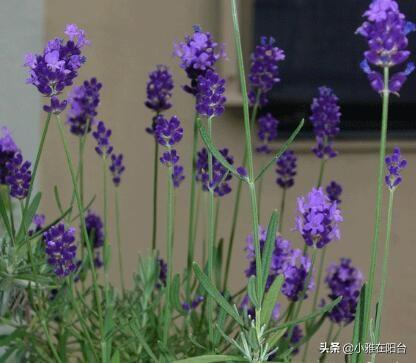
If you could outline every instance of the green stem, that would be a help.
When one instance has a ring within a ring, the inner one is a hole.
[[[217,245],[217,244],[218,224],[220,211],[221,198],[219,196],[217,199],[216,197],[215,208],[215,214],[214,231],[214,244]]]
[[[155,140],[154,156],[153,183],[153,212],[152,235],[152,250],[156,250],[157,230],[157,211],[158,189],[158,180],[159,158],[159,145],[156,139]]]
[[[68,166],[71,176],[73,186],[75,191],[75,195],[79,213],[82,233],[83,237],[86,242],[87,249],[92,275],[93,284],[92,282],[96,302],[100,325],[102,339],[104,338],[103,329],[103,318],[102,311],[99,294],[99,288],[98,284],[96,271],[94,263],[94,257],[92,248],[87,229],[86,229],[84,213],[84,207],[82,204],[77,188],[77,182],[72,160],[67,141],[65,137],[64,131],[61,120],[59,115],[57,115],[57,122],[60,136],[64,149],[67,161]]]
[[[283,229],[284,216],[286,200],[287,190],[288,189],[284,188],[283,189],[281,200],[280,210],[278,231],[280,232],[278,233],[282,233]]]
[[[378,307],[376,323],[375,329],[376,343],[380,340],[381,327],[381,321],[385,291],[386,284],[388,275],[388,264],[390,248],[391,237],[392,215],[393,211],[394,195],[394,190],[390,190],[388,205],[387,225],[386,230],[386,238],[385,242],[382,268],[381,281],[380,295],[378,301]]]
[[[51,337],[49,333],[49,330],[45,321],[44,322],[44,318],[42,318],[41,323],[43,329],[49,346],[51,350],[54,357],[58,363],[62,363],[62,361],[58,354],[52,341]]]
[[[14,245],[16,234],[15,224],[14,217],[12,200],[10,193],[8,193],[8,200],[10,216],[10,222],[12,234],[11,238]],[[24,211],[25,210],[22,210],[22,220],[24,217],[23,215]],[[23,228],[25,227],[23,222]]]
[[[260,222],[261,218],[260,220],[261,206],[261,201],[263,186],[263,179],[262,177],[259,181],[258,190],[258,208],[257,206],[258,212],[258,218]]]
[[[375,212],[374,235],[371,248],[371,256],[368,286],[368,295],[365,302],[364,307],[363,332],[363,336],[364,341],[360,343],[365,344],[368,335],[370,320],[372,300],[373,296],[378,252],[378,248],[382,209],[382,204],[384,176],[384,162],[386,150],[386,146],[388,122],[389,92],[388,86],[389,80],[389,67],[384,67],[384,87],[383,94],[382,117],[381,133],[380,138],[379,164]],[[359,356],[359,362],[363,361],[365,355],[361,354]]]
[[[198,120],[199,116],[197,112],[194,120],[193,139],[191,168],[190,195],[189,217],[188,234],[188,252],[187,261],[186,284],[186,297],[187,301],[190,301],[191,289],[191,285],[192,265],[194,258],[195,238],[196,228],[195,205],[195,198],[196,184],[195,180],[196,168],[196,157],[198,142]]]
[[[326,159],[322,158],[321,160],[320,167],[319,175],[318,179],[317,188],[320,188],[322,186],[324,171],[325,169]]]
[[[104,243],[103,247],[104,261],[104,277],[105,293],[106,299],[108,299],[109,287],[109,273],[110,257],[110,253],[108,241],[108,200],[107,169],[107,161],[105,157],[103,157],[102,162],[102,167],[103,189],[103,198],[104,206],[103,204],[104,214]]]
[[[116,230],[118,249],[119,275],[120,273],[120,282],[123,294],[125,296],[125,292],[124,271],[122,253],[122,241],[121,239],[120,220],[119,195],[118,188],[117,186],[115,189],[115,204],[116,226]]]

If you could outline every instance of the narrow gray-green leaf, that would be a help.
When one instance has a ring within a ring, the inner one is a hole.
[[[262,287],[261,291],[264,292],[265,290],[266,283],[268,279],[271,260],[272,255],[275,245],[277,225],[278,223],[278,214],[276,210],[274,210],[271,216],[268,226],[265,245],[263,254],[262,259]],[[259,298],[262,299],[262,296]]]
[[[180,302],[179,293],[180,295],[180,278],[179,274],[175,274],[174,279],[173,277],[172,284],[171,295],[170,297],[172,306],[180,313],[182,314],[184,312],[182,306]]]
[[[272,315],[273,310],[276,304],[278,298],[280,294],[280,291],[284,281],[283,275],[278,275],[275,279],[273,283],[268,291],[265,296],[261,312],[261,325],[268,324]]]
[[[206,363],[227,362],[232,362],[230,361],[239,362],[247,362],[247,360],[243,358],[235,356],[219,355],[203,355],[205,356],[200,356],[179,360],[174,361],[173,363]]]
[[[247,290],[249,298],[251,302],[257,308],[261,307],[260,306],[260,304],[259,297],[257,296],[256,287],[256,277],[254,276],[250,276],[248,283]]]

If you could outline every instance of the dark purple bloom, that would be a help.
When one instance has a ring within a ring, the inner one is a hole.
[[[155,125],[154,132],[155,137],[159,144],[163,146],[172,146],[180,142],[183,136],[183,129],[180,122],[179,118],[176,116],[172,116],[169,120],[160,115],[156,119]]]
[[[101,217],[97,214],[90,210],[89,210],[85,219],[85,225],[91,245],[94,249],[101,248],[104,244],[105,237],[104,234],[104,226]]]
[[[269,146],[269,143],[277,139],[278,133],[277,126],[278,128],[279,121],[275,118],[269,113],[266,114],[258,119],[258,132],[257,132],[259,139],[262,143],[261,145],[256,148],[256,152],[263,153],[270,154],[271,150]]]
[[[69,39],[67,42],[60,38],[56,38],[48,42],[42,54],[32,54],[30,53],[25,56],[25,61],[24,66],[29,67],[29,77],[26,83],[32,84],[36,87],[42,95],[50,97],[60,94],[66,86],[72,85],[74,78],[77,77],[79,69],[86,59],[81,53],[82,48],[90,43],[85,36],[85,32],[74,24],[71,24],[66,27],[65,33]]]
[[[313,188],[306,198],[302,196],[297,198],[298,213],[295,230],[300,232],[305,242],[309,246],[315,246],[318,248],[322,248],[331,241],[340,239],[340,234],[339,223],[343,221],[337,202],[331,202],[321,188],[317,189]]]
[[[331,158],[336,156],[337,154],[332,148],[332,139],[340,132],[340,108],[338,104],[338,98],[330,88],[324,86],[319,88],[319,96],[313,99],[311,110],[312,114],[310,118],[312,123],[317,142],[317,146],[313,150],[316,155],[320,158]]]
[[[161,258],[158,258],[157,261],[159,269],[158,282],[156,285],[157,288],[161,288],[162,286],[166,286],[166,284],[168,269],[167,263]]]
[[[195,95],[197,92],[197,77],[205,74],[208,69],[212,70],[215,64],[220,58],[225,57],[225,53],[222,45],[220,45],[213,40],[211,33],[207,32],[203,32],[200,26],[195,25],[193,34],[185,37],[185,41],[174,45],[174,50],[173,54],[180,59],[180,66],[185,70],[187,75],[191,82],[190,85],[185,85],[183,88],[186,92]]]
[[[174,165],[173,168],[172,174],[172,178],[173,184],[175,188],[178,188],[184,179],[185,179],[184,170],[183,166],[179,165]]]
[[[225,91],[225,80],[216,73],[210,69],[203,75],[198,76],[197,81],[196,106],[196,110],[200,115],[208,117],[217,117],[221,115],[224,111],[224,106],[226,99],[224,95]]]
[[[0,184],[7,185],[6,178],[9,173],[8,168],[5,166],[12,161],[16,153],[21,153],[19,148],[14,141],[9,130],[5,127],[1,128],[2,134],[0,138]]]
[[[147,99],[145,103],[146,106],[157,113],[167,110],[171,108],[170,98],[172,97],[172,91],[174,87],[172,75],[169,71],[167,66],[162,65],[157,65],[156,69],[149,74],[149,78],[146,85]]]
[[[103,85],[95,78],[91,78],[91,80],[85,80],[81,86],[77,86],[72,89],[69,96],[70,109],[69,107],[67,122],[70,127],[71,133],[78,136],[82,136],[86,133],[90,132],[93,124],[97,115],[97,108],[100,102],[100,91]]]
[[[340,185],[334,181],[331,181],[326,188],[326,193],[328,197],[331,202],[335,202],[338,204],[342,203],[341,202],[340,197],[342,193],[342,189],[341,185]]]
[[[29,161],[24,161],[21,153],[16,153],[11,160],[7,161],[5,165],[7,169],[5,180],[10,189],[10,195],[15,198],[20,199],[24,199],[28,193],[32,175],[30,170],[31,164]]]
[[[236,169],[238,173],[242,178],[246,178],[248,177],[248,173],[246,169],[247,168],[242,167],[244,166],[240,166]]]
[[[28,230],[28,235],[31,236],[36,233],[40,231],[41,231],[45,224],[46,219],[44,214],[35,214],[32,220],[33,227]]]
[[[199,295],[194,299],[192,300],[190,304],[186,302],[182,303],[182,307],[186,312],[190,312],[191,310],[195,310],[200,304],[200,303],[204,301],[204,296],[200,295]]]
[[[296,168],[297,170],[297,158],[293,150],[286,150],[276,161],[276,172],[278,176],[276,182],[281,188],[286,189],[292,187],[294,184],[294,178],[297,173]]]
[[[355,317],[356,309],[359,296],[363,281],[363,276],[360,270],[351,265],[351,260],[346,258],[341,258],[339,266],[333,262],[328,269],[328,274],[325,280],[330,290],[330,294],[328,296],[331,300],[335,300],[340,296],[342,296],[342,300],[328,313],[330,320],[339,324],[343,323],[347,324],[353,321]]]
[[[93,132],[93,135],[97,142],[97,146],[95,148],[96,152],[102,157],[106,158],[107,157],[112,153],[113,149],[113,147],[110,142],[110,137],[112,133],[111,129],[107,128],[103,121],[99,121],[96,128],[96,131]]]
[[[109,169],[112,174],[112,179],[115,186],[118,187],[121,181],[121,177],[125,170],[125,167],[123,163],[123,154],[118,154],[113,153],[111,156],[111,163],[109,167]]]
[[[401,173],[402,169],[406,168],[407,164],[406,160],[402,158],[400,148],[395,147],[392,154],[387,156],[385,159],[385,162],[388,173],[385,177],[385,181],[390,190],[394,190],[400,184],[402,180]]]
[[[75,228],[71,227],[66,230],[64,223],[60,223],[48,229],[43,235],[43,239],[45,244],[45,251],[48,256],[47,262],[54,268],[55,274],[59,277],[64,277],[68,275],[76,269],[76,265],[74,261],[77,248],[75,242]]]
[[[360,65],[369,78],[372,88],[380,93],[384,88],[384,81],[381,74],[371,69],[369,63],[382,68],[391,67],[404,63],[410,57],[410,51],[407,49],[408,45],[408,40],[407,35],[416,29],[416,25],[406,20],[404,14],[400,13],[397,2],[393,0],[376,0],[371,3],[369,8],[363,15],[368,19],[357,29],[356,33],[361,35],[367,40],[369,49],[364,53],[365,59]],[[392,78],[393,82],[390,81],[388,87],[391,92],[398,93],[408,76],[414,69],[413,63],[409,63],[405,71],[396,73]]]
[[[160,158],[160,162],[164,165],[168,167],[170,167],[174,166],[178,162],[180,158],[175,149],[171,149],[173,150],[165,151]]]
[[[61,102],[58,97],[54,96],[52,96],[50,100],[50,105],[45,105],[43,106],[43,110],[46,112],[55,114],[59,114],[64,111],[67,105],[67,100],[64,100]]]
[[[232,179],[232,176],[222,164],[214,157],[212,157],[212,183],[210,184],[209,170],[208,153],[207,148],[203,148],[197,153],[196,172],[196,180],[200,182],[204,191],[208,191],[210,188],[214,188],[214,192],[215,196],[221,197],[231,192],[230,180]],[[229,154],[229,150],[226,148],[219,150],[223,157],[232,165],[234,162],[234,158]]]
[[[251,56],[251,63],[249,76],[250,86],[249,98],[253,105],[258,91],[260,94],[260,105],[266,105],[268,101],[266,94],[271,90],[274,85],[280,81],[278,74],[278,62],[279,62],[285,59],[285,55],[283,51],[274,45],[275,43],[274,38],[270,37],[270,38],[263,36]]]
[[[298,326],[300,325],[295,325],[292,330],[289,344],[290,346],[298,344],[304,336],[303,333],[302,329]],[[293,355],[297,354],[299,352],[299,348],[295,348],[292,352]],[[284,338],[288,339],[288,333],[287,331],[284,335]]]

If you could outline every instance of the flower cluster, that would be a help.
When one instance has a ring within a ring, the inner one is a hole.
[[[291,188],[294,184],[294,178],[297,173],[296,168],[297,170],[297,158],[293,150],[286,150],[276,161],[276,166],[277,166],[276,170],[277,176],[276,182],[281,188],[286,189]]]
[[[157,261],[159,270],[157,271],[159,272],[158,277],[158,281],[156,285],[157,288],[161,288],[162,286],[166,286],[166,282],[167,278],[168,268],[167,264],[162,258],[158,258]]]
[[[208,69],[213,70],[215,63],[221,58],[226,56],[222,45],[220,45],[214,41],[210,32],[203,32],[200,26],[195,25],[193,34],[185,37],[185,41],[174,44],[174,50],[173,54],[180,59],[180,66],[185,70],[187,75],[191,82],[190,85],[183,86],[183,89],[188,93],[196,96],[197,90],[197,80],[200,75],[204,76]]]
[[[109,167],[110,171],[112,175],[112,179],[115,186],[118,187],[121,181],[121,177],[125,170],[125,167],[123,163],[123,158],[124,158],[123,154],[115,154],[114,152],[111,156],[111,163]]]
[[[294,346],[299,343],[304,336],[303,332],[299,325],[295,325],[293,328],[293,329],[290,336],[290,342],[289,342],[291,346]],[[292,352],[293,355],[297,354],[299,352],[299,348],[295,348]],[[284,334],[284,338],[288,339],[289,338],[288,333],[289,335],[289,331]]]
[[[32,164],[28,161],[24,161],[21,153],[16,153],[11,160],[6,163],[7,175],[5,179],[10,189],[10,195],[15,198],[20,199],[24,199],[27,195],[29,191],[30,184],[32,176],[30,168]]]
[[[369,64],[383,68],[389,68],[406,62],[410,55],[410,51],[407,49],[408,43],[407,35],[411,32],[416,30],[416,25],[405,20],[405,16],[400,11],[397,2],[393,0],[374,0],[364,15],[368,19],[357,29],[356,33],[360,34],[367,40],[369,48],[364,54],[365,58],[360,66],[367,75],[373,89],[378,92],[382,92],[385,86],[383,76],[380,72],[373,70]],[[413,63],[409,62],[404,70],[393,75],[389,81],[388,88],[390,92],[398,93],[409,75],[412,73],[415,67]]]
[[[337,155],[336,151],[332,149],[332,139],[340,132],[340,108],[338,104],[338,98],[330,88],[324,86],[319,88],[319,96],[313,99],[311,110],[312,114],[310,120],[312,123],[317,143],[316,147],[313,150],[317,157],[322,158],[332,158]]]
[[[342,296],[342,300],[328,313],[330,320],[339,324],[342,323],[347,324],[353,321],[355,316],[358,299],[363,281],[363,276],[360,270],[351,265],[351,259],[341,258],[339,266],[334,263],[330,265],[325,281],[330,290],[329,299],[334,300],[341,296]]]
[[[47,262],[54,268],[55,274],[59,277],[63,277],[67,276],[76,269],[76,265],[74,262],[77,248],[75,242],[75,228],[71,227],[66,230],[64,223],[60,223],[48,229],[43,235],[43,240],[45,244],[45,251],[48,256]]]
[[[100,102],[100,91],[103,85],[95,78],[91,78],[91,80],[85,80],[81,86],[77,86],[72,89],[69,95],[69,99],[70,107],[68,113],[67,124],[69,125],[71,133],[78,136],[82,136],[91,131],[91,127],[97,115],[97,108]]]
[[[93,135],[97,142],[97,146],[95,148],[96,151],[101,157],[106,158],[111,154],[113,150],[113,146],[110,142],[110,137],[112,133],[111,129],[107,128],[104,122],[103,121],[99,121],[97,125],[96,131],[93,132]]]
[[[341,185],[335,182],[336,181],[331,181],[328,185],[325,190],[328,197],[331,202],[335,202],[338,204],[342,203],[340,197],[343,191]]]
[[[296,224],[295,229],[301,233],[305,243],[309,246],[314,246],[318,248],[322,248],[333,240],[340,240],[340,234],[339,223],[343,220],[339,209],[338,208],[337,202],[331,202],[322,189],[313,188],[306,198],[304,196],[298,197],[297,201],[298,215],[296,218]]]
[[[94,264],[98,267],[101,267],[103,263],[102,263],[100,255],[100,249],[104,244],[105,238],[103,221],[99,215],[89,210],[85,219],[85,225],[90,243],[95,252]]]
[[[200,295],[199,295],[194,299],[192,300],[190,304],[186,302],[184,302],[182,303],[182,307],[186,312],[190,312],[191,310],[195,310],[204,300],[204,296]]]
[[[232,175],[228,173],[227,169],[214,157],[212,157],[212,179],[210,184],[208,152],[206,148],[202,148],[197,154],[196,169],[196,180],[201,182],[203,191],[207,191],[212,187],[214,190],[214,195],[218,197],[224,196],[232,191],[230,184],[230,180],[232,179]],[[225,148],[220,150],[219,150],[221,154],[229,164],[233,165],[234,161],[233,156],[229,154],[229,150]]]
[[[269,142],[276,141],[278,134],[277,126],[278,128],[279,121],[275,118],[268,112],[265,116],[259,117],[258,122],[258,129],[257,133],[258,137],[262,144],[256,148],[256,152],[268,154],[272,151],[269,146]]]
[[[401,183],[402,179],[401,174],[400,175],[402,169],[406,168],[407,164],[406,160],[402,158],[400,148],[395,147],[392,154],[387,156],[385,159],[385,162],[388,173],[385,177],[385,181],[390,190],[394,190]]]
[[[279,62],[285,59],[284,51],[275,46],[275,40],[271,36],[270,38],[263,36],[251,56],[251,62],[249,78],[251,88],[249,93],[249,97],[252,104],[254,104],[259,93],[259,103],[263,106],[268,103],[267,94],[272,88],[277,83],[281,80],[278,77],[278,62]]]
[[[154,71],[150,72],[146,87],[147,99],[145,102],[145,106],[152,110],[158,114],[171,108],[170,98],[172,97],[172,92],[174,85],[172,75],[169,70],[167,66],[163,65],[157,65]]]
[[[312,267],[311,261],[308,256],[304,255],[301,250],[292,248],[290,241],[283,239],[280,235],[276,235],[275,245],[271,259],[270,270],[268,278],[266,282],[266,290],[269,289],[276,277],[281,274],[285,277],[285,281],[282,287],[282,292],[290,301],[296,301],[302,297],[308,275]],[[254,241],[253,236],[249,235],[247,239],[246,251],[249,262],[249,266],[244,273],[249,277],[256,274],[256,267]],[[259,226],[259,240],[262,253],[265,243],[267,232],[262,226]],[[314,286],[312,274],[307,289],[311,290]],[[303,298],[307,298],[307,291],[305,291]]]
[[[224,95],[225,91],[225,80],[222,78],[215,72],[208,68],[204,75],[198,76],[197,81],[196,104],[196,111],[201,115],[207,117],[217,117],[221,115],[224,111],[224,106],[226,99]]]
[[[42,54],[26,54],[24,66],[29,67],[29,77],[26,82],[35,86],[42,95],[55,98],[55,96],[61,93],[66,86],[72,85],[74,79],[78,74],[78,70],[87,59],[81,53],[82,48],[90,43],[86,38],[84,30],[80,29],[74,24],[66,25],[65,33],[69,40],[65,41],[60,38],[56,38],[48,42]],[[45,110],[50,111],[52,107],[57,107],[56,100],[50,106],[46,106]],[[58,102],[58,109],[62,106]]]
[[[20,150],[13,139],[9,130],[5,127],[1,128],[2,134],[0,138],[0,184],[7,185],[6,179],[9,173],[6,165],[13,160],[16,153],[20,153]]]
[[[32,220],[33,227],[28,230],[28,235],[31,236],[40,231],[41,231],[45,224],[46,220],[45,215],[41,214],[35,214]]]

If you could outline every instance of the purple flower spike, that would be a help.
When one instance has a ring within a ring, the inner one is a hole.
[[[32,220],[33,227],[28,230],[28,235],[31,236],[36,233],[40,231],[44,227],[46,220],[45,215],[41,214],[35,214]]]
[[[341,324],[341,323],[348,324],[354,320],[359,296],[363,281],[363,276],[360,270],[351,265],[351,259],[341,258],[339,266],[334,263],[330,265],[325,281],[330,290],[329,298],[333,301],[342,295],[342,299],[328,314],[330,320],[336,323]]]
[[[199,114],[206,117],[217,117],[221,115],[225,110],[224,106],[226,99],[224,95],[225,89],[225,80],[221,78],[218,74],[211,70],[207,70],[207,72],[203,75],[198,76],[197,81],[196,106],[196,109]]]
[[[66,42],[59,37],[49,41],[41,54],[32,54],[30,53],[25,56],[25,61],[24,66],[29,69],[29,77],[26,82],[35,86],[42,95],[49,97],[55,96],[61,93],[66,86],[72,85],[74,79],[77,77],[79,68],[85,63],[86,59],[81,53],[82,48],[90,43],[85,36],[85,32],[74,24],[66,26],[65,34],[70,38]]]
[[[236,169],[238,173],[242,178],[246,178],[248,177],[248,173],[246,169],[247,168],[242,167],[244,166],[240,166]]]
[[[268,38],[263,36],[251,56],[251,61],[250,72],[248,77],[250,82],[250,88],[249,97],[252,104],[255,102],[257,92],[260,92],[260,105],[265,106],[268,102],[266,94],[271,90],[274,85],[280,81],[278,74],[278,63],[286,58],[283,51],[274,45],[275,41],[273,37]]]
[[[174,166],[178,162],[180,158],[175,149],[171,149],[173,150],[165,151],[160,158],[160,162],[164,165],[168,167],[170,167]]]
[[[317,157],[322,158],[333,158],[338,154],[332,148],[332,139],[340,132],[340,108],[338,104],[338,98],[330,88],[324,86],[319,88],[319,96],[313,99],[311,110],[312,114],[309,120],[312,122],[317,144],[317,145],[313,150]]]
[[[182,305],[183,309],[187,312],[191,312],[189,311],[194,310],[204,301],[204,296],[199,295],[194,299],[190,302],[192,303],[190,304],[186,302],[182,303]]]
[[[291,347],[299,343],[304,336],[303,332],[299,325],[295,325],[291,334],[290,341],[289,343]],[[299,348],[297,348],[292,351],[293,356],[294,355],[295,355],[299,352]],[[288,333],[287,331],[284,335],[284,338],[288,339]]]
[[[159,115],[156,119],[154,131],[156,139],[160,145],[170,147],[180,142],[183,136],[183,129],[181,126],[179,118],[176,116],[172,116],[170,120],[165,119],[163,116]]]
[[[50,100],[50,105],[45,105],[43,106],[43,110],[46,112],[55,114],[57,115],[64,111],[67,105],[67,100],[64,100],[61,102],[58,97],[54,96],[52,96]]]
[[[196,171],[196,180],[201,182],[203,191],[207,191],[211,188],[214,188],[214,194],[216,197],[220,197],[224,196],[232,191],[229,181],[233,178],[231,174],[227,173],[227,169],[214,157],[212,159],[212,173],[213,171],[212,185],[210,185],[210,181],[208,169],[208,153],[206,148],[202,148],[197,154]],[[229,153],[228,149],[224,148],[224,149],[219,150],[223,157],[232,165],[234,162],[234,158]]]
[[[340,185],[334,181],[331,181],[329,185],[327,186],[325,190],[328,197],[331,202],[335,202],[338,204],[342,203],[341,202],[340,196],[341,196],[343,190],[342,189],[341,185]]]
[[[257,132],[259,139],[262,143],[261,145],[256,148],[256,152],[268,154],[272,151],[269,146],[269,143],[276,140],[278,135],[277,126],[278,128],[279,121],[275,118],[269,113],[266,114],[258,119],[258,132]]]
[[[387,156],[385,159],[385,162],[388,173],[385,177],[385,182],[389,189],[395,190],[402,180],[401,171],[407,166],[407,162],[404,158],[403,160],[400,149],[401,148],[395,147],[392,154]]]
[[[317,189],[313,188],[306,198],[302,196],[298,198],[297,202],[298,206],[298,215],[296,218],[296,225],[295,230],[299,231],[304,239],[305,243],[309,246],[314,246],[318,248],[322,248],[333,240],[340,240],[340,234],[339,223],[343,221],[340,210],[339,210],[336,202],[331,202],[328,197],[324,194],[322,188]]]
[[[28,193],[32,175],[30,170],[31,164],[29,161],[24,161],[21,153],[16,153],[11,160],[6,163],[7,173],[5,180],[8,185],[10,189],[10,195],[17,199],[24,199]]]
[[[184,91],[196,96],[197,90],[197,78],[204,75],[208,69],[212,70],[216,62],[221,58],[225,57],[224,47],[213,41],[211,33],[207,32],[203,32],[200,26],[195,25],[193,34],[185,37],[185,41],[175,44],[173,54],[180,59],[180,66],[185,70],[187,75],[191,82],[190,85],[183,86]]]
[[[157,288],[161,288],[162,286],[166,286],[167,275],[168,269],[167,263],[162,259],[164,258],[158,258],[157,261],[159,269],[158,283],[156,285]]]
[[[105,125],[103,121],[99,121],[97,125],[96,131],[93,132],[93,135],[97,142],[97,146],[95,148],[96,151],[101,157],[106,158],[112,153],[113,149],[113,147],[110,142],[110,137],[112,133],[111,129],[108,129]]]
[[[101,217],[97,214],[90,210],[89,209],[87,216],[85,216],[85,224],[91,245],[95,249],[102,247],[104,244],[105,237],[104,234],[104,226]]]
[[[97,109],[100,102],[100,91],[103,85],[95,78],[91,78],[91,80],[87,80],[80,86],[74,87],[69,94],[69,99],[70,107],[69,109],[67,123],[70,127],[70,132],[77,136],[82,136],[86,133],[89,133],[97,115]]]
[[[150,109],[157,113],[167,110],[171,108],[170,98],[172,97],[172,92],[174,85],[172,75],[169,71],[168,67],[161,65],[157,65],[156,69],[149,74],[149,79],[146,86],[147,98],[145,105]]]
[[[276,172],[278,176],[276,182],[281,188],[286,189],[291,188],[294,184],[294,178],[297,173],[296,168],[297,170],[297,158],[293,150],[286,150],[280,157],[276,162],[277,167]]]
[[[179,188],[180,185],[185,178],[183,166],[179,165],[174,165],[173,168],[172,176],[173,184],[175,188]]]
[[[63,277],[67,276],[76,269],[76,265],[74,261],[77,248],[75,244],[75,228],[71,227],[66,230],[64,223],[60,223],[57,225],[52,227],[42,235],[45,245],[45,251],[48,256],[47,261],[54,269],[55,274],[59,277]]]
[[[113,153],[111,156],[111,163],[109,167],[110,172],[112,173],[112,177],[113,183],[117,188],[121,182],[121,177],[125,170],[125,167],[123,163],[123,154],[119,154],[117,155]]]
[[[368,44],[369,50],[364,53],[365,59],[361,64],[361,67],[368,77],[372,88],[380,93],[384,88],[384,81],[381,74],[371,69],[369,63],[375,66],[383,68],[396,66],[406,62],[410,55],[408,48],[408,40],[407,35],[416,30],[416,25],[405,20],[405,15],[400,12],[397,2],[393,0],[374,0],[364,15],[367,19],[357,30],[356,33],[361,35],[367,40]],[[393,74],[388,86],[389,91],[398,94],[408,75],[413,72],[414,68],[413,63],[409,63],[404,71]]]
[[[1,128],[2,135],[0,138],[0,184],[4,185],[7,184],[6,179],[9,173],[8,169],[6,165],[11,162],[16,154],[20,152],[19,148],[14,141],[9,130],[5,127]]]

